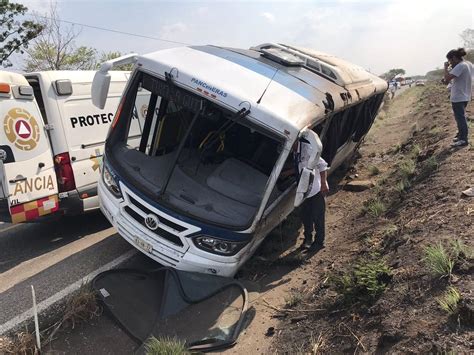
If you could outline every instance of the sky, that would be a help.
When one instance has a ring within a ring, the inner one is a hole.
[[[360,65],[376,74],[380,74],[392,68],[404,68],[409,75],[424,74],[428,71],[443,66],[446,52],[463,44],[459,35],[465,28],[474,28],[474,0],[429,1],[421,0],[379,0],[353,1],[349,0],[319,1],[201,1],[105,0],[57,0],[57,11],[61,20],[189,44],[209,44],[241,48],[246,48],[266,42],[282,43],[305,47],[333,54]],[[135,52],[143,54],[180,45],[155,39],[137,37],[74,25],[80,32],[75,44],[95,47],[99,52],[118,51],[124,53]],[[25,4],[30,10],[47,16],[50,0],[11,0]],[[21,66],[21,56],[14,59],[17,69]]]

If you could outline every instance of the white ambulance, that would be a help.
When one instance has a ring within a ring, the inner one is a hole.
[[[94,71],[48,71],[22,75],[8,72],[0,72],[0,220],[15,223],[35,220],[39,217],[56,213],[75,215],[98,208],[97,185],[105,138],[122,93],[128,79],[129,72],[113,72],[107,105],[102,109],[97,109],[92,103],[90,94]]]

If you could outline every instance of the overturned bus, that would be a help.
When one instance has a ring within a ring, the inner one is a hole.
[[[107,71],[117,64],[134,62],[135,66],[110,129],[106,143],[99,189],[101,209],[120,234],[131,244],[161,264],[183,270],[228,276],[232,276],[253,253],[268,233],[284,220],[301,201],[308,186],[308,179],[297,179],[295,174],[281,174],[283,167],[291,165],[293,148],[302,137],[314,147],[313,161],[321,155],[333,170],[353,154],[370,128],[381,105],[387,86],[386,82],[360,67],[333,56],[307,49],[279,44],[263,44],[248,50],[210,46],[183,47],[164,50],[141,56],[129,55],[104,63],[94,78],[92,98],[98,107],[104,107],[110,79]],[[135,135],[132,142],[130,130],[135,119],[139,121],[141,136],[138,145]],[[301,198],[295,202],[297,189]]]

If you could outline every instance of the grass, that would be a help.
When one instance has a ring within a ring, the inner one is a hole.
[[[462,259],[466,259],[468,260],[473,258],[474,256],[474,251],[465,244],[464,244],[461,240],[457,239],[451,242],[451,244],[452,254],[455,261],[458,261]]]
[[[388,180],[388,177],[387,176],[383,176],[379,178],[376,183],[376,186],[381,186],[385,185]]]
[[[427,246],[425,249],[425,254],[424,259],[426,264],[430,270],[435,276],[444,277],[450,277],[455,266],[459,266],[466,263],[470,263],[470,261],[474,256],[474,251],[461,241],[456,239],[451,241],[448,247],[444,247],[441,243],[434,245]]]
[[[397,144],[391,149],[391,153],[394,154],[396,154],[401,151],[402,147],[402,145],[403,144],[399,143]]]
[[[450,285],[447,290],[443,295],[443,296],[437,299],[438,303],[442,309],[448,313],[450,315],[452,315],[458,313],[458,306],[460,299],[461,301],[461,296],[458,290]]]
[[[24,354],[33,355],[40,354],[36,346],[36,340],[34,334],[26,332],[20,332],[16,333],[14,338],[0,337],[0,354]]]
[[[412,159],[406,159],[399,163],[398,168],[402,176],[402,178],[407,178],[411,177],[414,173],[416,168],[416,164],[414,160]]]
[[[370,165],[369,167],[368,165],[368,171],[370,176],[374,176],[379,174],[380,172],[379,168],[378,167],[374,165]]]
[[[440,127],[433,127],[428,133],[432,136],[436,136],[440,134],[442,131]]]
[[[425,253],[424,260],[428,268],[435,276],[442,277],[450,277],[454,266],[455,262],[449,253],[441,243],[437,243],[439,244],[427,246],[425,249]]]
[[[292,292],[287,296],[285,298],[285,307],[288,308],[293,308],[299,304],[303,301],[303,295],[299,292]]]
[[[76,323],[89,320],[100,315],[101,311],[97,301],[96,294],[89,284],[83,284],[79,289],[68,301],[66,307],[65,311],[63,316],[62,323],[70,323],[73,329]]]
[[[154,337],[150,337],[147,341],[145,345],[145,350],[147,355],[186,355],[190,354],[186,347],[184,342],[174,338],[168,338],[170,337],[162,338],[158,339]]]
[[[337,292],[342,295],[345,302],[351,304],[358,302],[371,303],[377,299],[384,291],[391,278],[391,269],[386,263],[377,253],[368,258],[363,258],[357,261],[354,266],[349,266],[346,272],[340,275],[330,277],[330,282]]]
[[[431,157],[427,159],[423,165],[423,168],[432,171],[436,170],[438,168],[439,164],[436,156],[431,156]]]
[[[401,193],[405,191],[409,188],[411,187],[411,185],[410,181],[406,179],[401,179],[397,184],[395,188],[399,193]]]
[[[383,234],[384,237],[392,237],[398,234],[399,230],[397,226],[393,224],[390,224],[384,229]]]
[[[367,201],[366,202],[364,207],[364,211],[366,212],[370,215],[374,217],[379,217],[385,213],[386,209],[386,207],[384,203],[378,198],[374,198]]]
[[[419,156],[422,151],[421,147],[417,144],[415,144],[412,148],[410,152],[410,156],[415,159]]]
[[[325,351],[326,338],[321,332],[320,334],[316,339],[312,333],[311,336],[310,341],[311,343],[311,354],[314,355],[324,354],[328,352]]]

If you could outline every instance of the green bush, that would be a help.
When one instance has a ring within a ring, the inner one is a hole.
[[[391,268],[386,264],[385,260],[376,255],[369,258],[365,258],[358,261],[353,268],[338,276],[331,276],[330,281],[333,286],[338,293],[343,296],[345,302],[350,303],[360,302],[371,303],[383,293],[388,283],[391,279]]]

